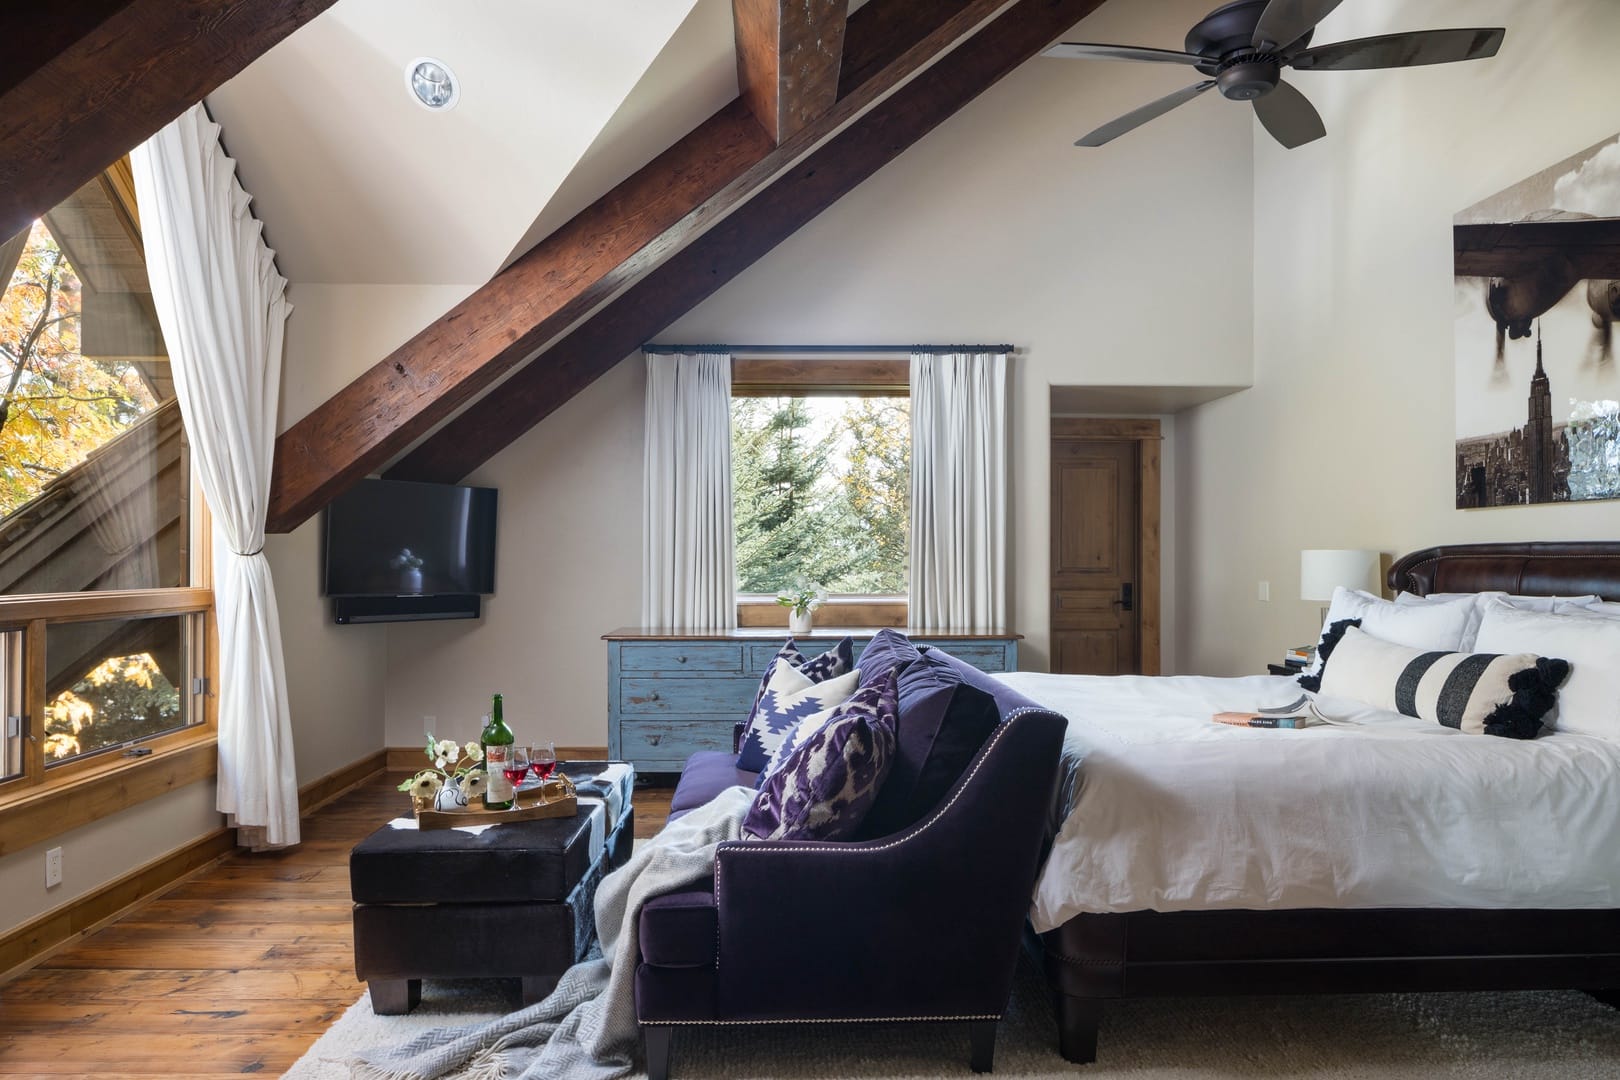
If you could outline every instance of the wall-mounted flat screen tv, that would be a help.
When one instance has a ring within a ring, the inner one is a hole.
[[[337,498],[325,512],[323,593],[333,598],[471,596],[495,592],[496,489],[367,479]]]

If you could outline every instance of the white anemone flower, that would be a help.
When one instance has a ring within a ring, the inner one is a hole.
[[[469,741],[465,743],[463,750],[465,756],[473,762],[482,761],[483,757],[483,752],[481,746],[478,742]]]
[[[485,774],[481,771],[474,771],[466,775],[462,782],[463,790],[469,800],[482,795],[485,790]]]
[[[447,766],[447,759],[441,756],[435,759],[435,767],[442,770]]]
[[[424,771],[417,776],[410,790],[412,795],[426,798],[436,796],[443,788],[443,779],[439,774],[434,772]]]
[[[454,763],[460,755],[461,747],[454,739],[443,739],[438,742],[436,749],[437,756]]]

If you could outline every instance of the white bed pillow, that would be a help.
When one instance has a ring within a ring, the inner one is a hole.
[[[1483,591],[1476,593],[1436,593],[1425,596],[1403,592],[1396,595],[1395,602],[1402,605],[1420,605],[1448,602],[1471,597],[1476,601],[1461,643],[1462,651],[1474,651],[1479,627],[1487,607],[1492,600],[1499,600],[1513,607],[1533,611],[1561,613],[1588,609],[1601,602],[1596,595],[1572,597],[1516,595],[1500,591]]]
[[[1551,724],[1556,730],[1620,740],[1620,619],[1593,612],[1546,613],[1526,611],[1498,601],[1488,604],[1476,643],[1479,652],[1504,653],[1530,652],[1565,659],[1571,664],[1571,674],[1559,693],[1559,704]]]
[[[1305,673],[1306,678],[1319,674],[1321,666],[1320,641],[1327,636],[1334,624],[1347,619],[1360,619],[1362,631],[1382,640],[1411,648],[1445,652],[1465,651],[1462,643],[1476,605],[1472,593],[1452,600],[1402,604],[1384,600],[1368,593],[1339,586],[1335,589],[1318,645],[1318,653]]]

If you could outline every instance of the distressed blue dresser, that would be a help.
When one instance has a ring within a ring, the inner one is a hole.
[[[609,758],[633,762],[638,774],[679,772],[690,754],[700,750],[731,750],[733,725],[748,716],[763,670],[788,635],[782,628],[749,628],[705,634],[625,628],[603,635],[608,647]],[[930,633],[912,638],[919,644],[935,646],[987,672],[1017,671],[1017,635],[1009,633],[950,634]],[[843,630],[818,628],[796,642],[807,657],[827,650],[846,634],[854,638],[857,658],[877,628]]]

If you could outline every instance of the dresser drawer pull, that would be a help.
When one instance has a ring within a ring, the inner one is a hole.
[[[651,745],[656,746],[660,744],[662,738],[662,734],[646,735],[647,742]]]
[[[687,662],[687,657],[684,655],[680,655],[676,657],[677,664],[678,662],[683,664]]]
[[[658,691],[654,691],[649,695],[648,700],[655,701],[661,700],[661,695]]]

